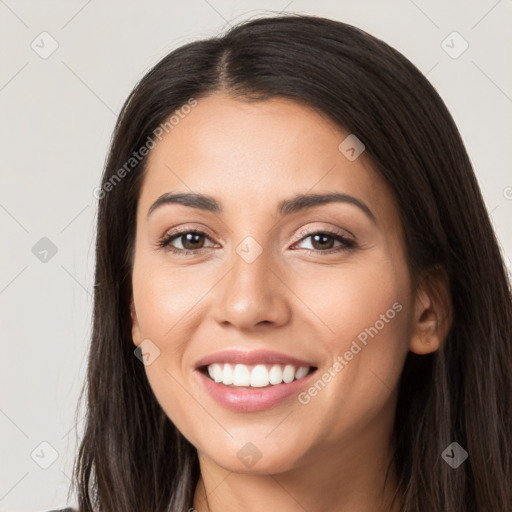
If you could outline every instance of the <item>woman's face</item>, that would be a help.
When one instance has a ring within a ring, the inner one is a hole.
[[[161,407],[186,438],[212,463],[235,472],[276,473],[344,454],[377,453],[389,442],[393,421],[397,384],[410,343],[413,310],[403,234],[396,204],[386,183],[370,166],[365,154],[350,135],[313,110],[289,99],[275,99],[250,103],[216,94],[202,99],[151,150],[138,205],[133,281],[133,342],[142,349],[148,381]],[[298,196],[338,194],[337,200],[312,202]],[[175,194],[192,195],[180,203],[170,200]]]

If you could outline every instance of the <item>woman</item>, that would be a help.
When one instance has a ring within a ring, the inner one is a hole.
[[[85,432],[73,470],[81,511],[223,511],[227,510],[334,511],[512,511],[512,419],[511,297],[503,261],[468,156],[453,120],[433,87],[406,58],[383,42],[350,25],[317,17],[292,15],[251,21],[233,28],[224,36],[187,44],[168,54],[140,81],[124,105],[116,127],[102,183],[95,193],[99,200],[93,333],[88,370]]]

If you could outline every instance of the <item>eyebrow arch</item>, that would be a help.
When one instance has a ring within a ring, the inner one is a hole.
[[[377,223],[374,215],[367,205],[358,199],[350,195],[341,193],[327,193],[323,194],[299,194],[290,199],[283,200],[278,204],[277,211],[282,216],[289,215],[310,208],[320,205],[336,202],[346,203],[354,205],[364,212],[367,217],[375,224]],[[163,194],[150,206],[147,216],[149,217],[156,209],[165,204],[179,204],[190,207],[214,213],[219,213],[223,211],[218,201],[211,196],[195,193],[173,193],[169,192]]]

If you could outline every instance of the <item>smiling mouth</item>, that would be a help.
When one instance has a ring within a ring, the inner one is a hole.
[[[275,386],[283,384],[287,384],[306,377],[313,373],[317,368],[313,366],[296,366],[288,364],[259,364],[253,365],[226,363],[214,363],[209,365],[200,367],[199,371],[215,382],[233,388],[262,388]]]

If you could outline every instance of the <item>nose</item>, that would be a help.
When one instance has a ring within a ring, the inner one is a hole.
[[[271,254],[265,250],[253,261],[246,260],[235,252],[231,261],[230,269],[225,277],[221,280],[214,298],[214,315],[217,322],[224,325],[231,325],[239,329],[250,330],[262,325],[271,324],[275,327],[284,325],[290,320],[291,312],[289,299],[291,293],[284,281],[283,272],[273,259]]]

